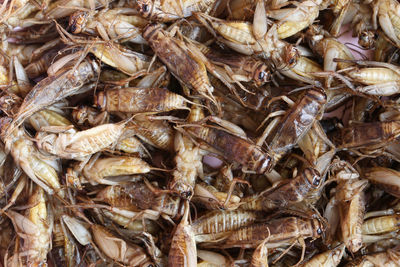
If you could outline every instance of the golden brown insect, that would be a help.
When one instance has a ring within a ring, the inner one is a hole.
[[[147,232],[151,234],[156,234],[160,230],[157,226],[156,222],[147,219],[139,220],[132,220],[132,218],[125,217],[124,215],[121,215],[116,212],[113,212],[106,209],[102,209],[102,213],[113,221],[119,225],[124,227],[137,233],[143,232],[143,231]]]
[[[100,225],[93,224],[91,226],[91,230],[93,234],[93,239],[96,244],[103,253],[108,257],[123,264],[131,266],[136,266],[147,267],[154,266],[151,260],[144,250],[144,249],[139,246],[135,244],[130,244],[122,239],[117,237],[108,231],[107,229]]]
[[[95,43],[90,46],[90,52],[94,55],[100,60],[104,63],[119,70],[120,71],[128,75],[137,75],[141,73],[143,74],[150,66],[151,62],[151,58],[145,55],[128,49],[116,44],[109,42],[105,43]],[[153,66],[157,67],[157,61]]]
[[[115,40],[128,41],[139,44],[145,44],[145,42],[141,35],[141,28],[147,24],[147,21],[137,14],[136,10],[129,8],[115,8],[111,9],[105,9],[101,10],[96,14],[94,16],[93,12],[78,11],[72,14],[69,19],[69,26],[72,33],[77,34],[82,32],[94,35],[98,33],[103,39],[107,41],[111,39]]]
[[[72,235],[67,231],[63,221],[60,217],[59,219],[55,219],[52,236],[52,246],[51,255],[54,259],[54,263],[57,264],[70,267],[75,266],[79,263],[81,255],[80,255],[77,244],[74,239]]]
[[[296,63],[290,68],[279,69],[281,70],[278,71],[285,76],[298,81],[313,85],[315,85],[319,84],[318,77],[317,77],[312,73],[317,73],[322,71],[322,69],[320,65],[316,62],[304,56],[299,56]]]
[[[326,96],[323,91],[315,89],[310,89],[287,111],[281,120],[281,124],[277,129],[272,140],[269,144],[269,151],[273,156],[275,161],[277,161],[288,151],[296,145],[303,136],[307,133],[314,123],[323,112],[326,101]],[[258,141],[258,144],[262,144],[269,132],[268,126]]]
[[[259,210],[270,211],[270,210],[286,208],[290,209],[300,202],[307,201],[310,194],[310,192],[317,190],[320,186],[321,178],[317,170],[310,168],[306,168],[297,176],[291,179],[284,180],[263,192],[258,196],[254,197],[250,197],[250,200],[243,199],[244,204],[240,206],[241,209],[250,210]]]
[[[381,188],[386,192],[397,197],[400,197],[400,173],[392,169],[380,167],[374,167],[374,168],[367,170],[364,174],[367,179]]]
[[[319,15],[320,6],[323,1],[321,0],[315,1],[304,1],[292,8],[282,8],[274,10],[267,10],[267,16],[276,20],[278,25],[277,30],[278,36],[280,39],[284,39],[293,35],[297,33],[310,26]]]
[[[171,73],[181,82],[218,106],[213,94],[214,89],[212,85],[211,85],[207,76],[207,66],[206,68],[207,61],[203,54],[194,45],[188,46],[189,44],[176,38],[170,37],[168,33],[163,30],[160,25],[149,24],[143,31],[143,37],[146,39],[150,46],[158,57],[168,68]]]
[[[202,162],[203,154],[200,149],[201,148],[188,137],[179,132],[175,133],[174,145],[176,153],[175,157],[176,167],[172,175],[173,176],[168,185],[168,188],[178,193],[182,198],[190,199],[193,195],[197,177],[203,177],[203,166]],[[188,119],[189,122],[196,121],[204,117],[202,109],[197,104],[192,106]]]
[[[57,49],[53,49],[51,50],[46,52],[43,56],[27,65],[25,68],[27,74],[30,79],[34,78],[46,73],[47,69],[51,66],[52,62],[52,61],[56,56],[58,53]]]
[[[291,67],[295,64],[299,55],[298,51],[295,47],[288,43],[279,39],[276,25],[273,25],[267,32],[266,24],[259,23],[253,24],[243,21],[228,21],[209,16],[202,13],[196,13],[195,16],[218,40],[222,42],[237,52],[247,55],[252,55],[254,54],[266,59],[271,60],[277,68]],[[254,29],[258,29],[257,32],[264,33],[264,35],[257,39],[253,32]]]
[[[398,11],[399,7],[399,3],[397,1],[389,0],[376,0],[373,4],[374,11],[373,16],[374,29],[377,29],[377,17],[379,20],[379,24],[386,35],[393,42],[398,48],[400,44],[400,25],[399,20],[400,22],[400,17]]]
[[[26,211],[26,215],[24,216],[19,213],[10,210],[6,213],[10,218],[17,232],[24,241],[23,245],[21,248],[20,257],[26,257],[26,264],[32,264],[32,266],[39,266],[42,264],[46,264],[47,254],[51,248],[51,236],[53,224],[50,220],[47,207],[45,193],[41,188],[37,186],[34,192],[30,197],[28,203],[31,207]]]
[[[215,0],[185,0],[178,2],[171,0],[159,1],[161,0],[138,0],[136,2],[137,8],[140,14],[145,18],[153,21],[157,21],[166,22],[176,20],[182,18],[190,17],[193,13],[198,12],[207,12],[211,10],[214,6]]]
[[[180,267],[197,267],[197,256],[196,245],[194,235],[191,226],[188,221],[190,208],[188,202],[186,202],[185,207],[185,212],[182,218],[180,223],[177,227],[173,236],[169,252],[168,259],[168,266],[173,267],[177,266]]]
[[[114,124],[105,124],[83,131],[77,132],[76,130],[65,128],[61,129],[49,127],[46,130],[53,130],[60,133],[47,133],[43,131],[38,133],[36,137],[38,148],[51,154],[56,155],[62,158],[82,160],[86,157],[109,147],[118,141],[123,132],[127,121]]]
[[[203,45],[199,44],[198,45],[204,55],[214,64],[222,67],[226,70],[233,80],[233,81],[254,82],[257,86],[261,86],[270,80],[270,74],[269,67],[262,61],[252,57],[238,54],[224,54],[220,52]]]
[[[338,266],[341,261],[342,258],[345,251],[345,247],[343,243],[342,245],[337,246],[337,247],[322,253],[315,256],[308,261],[300,265],[302,267],[317,267],[321,266],[326,267],[333,267]]]
[[[335,62],[334,59],[337,58],[347,60],[355,60],[352,54],[348,48],[338,40],[334,38],[324,37],[329,36],[321,27],[317,26],[311,26],[307,32],[307,36],[310,47],[318,54],[323,58],[324,62],[323,67],[324,71],[336,71],[336,69],[343,69],[349,67],[351,63],[343,62]],[[332,77],[328,77],[325,84],[329,87],[331,83]]]
[[[238,208],[240,204],[240,198],[236,195],[229,191],[228,193],[222,192],[215,188],[214,186],[203,183],[197,183],[194,189],[194,195],[192,201],[199,204],[207,209],[216,210],[214,209],[230,210],[234,210]]]
[[[372,235],[385,233],[389,232],[396,231],[399,229],[400,225],[400,215],[398,214],[394,214],[396,215],[391,215],[372,218],[365,221],[362,226],[362,233],[365,235]]]
[[[372,122],[356,124],[352,125],[352,126],[341,129],[339,145],[337,146],[340,148],[355,149],[366,148],[371,151],[371,150],[378,149],[385,145],[386,143],[391,141],[398,137],[400,133],[399,129],[400,125],[397,121],[393,121],[389,122]]]
[[[136,157],[116,156],[111,157],[102,158],[98,159],[94,159],[94,162],[90,161],[84,167],[82,172],[85,178],[86,178],[92,183],[106,184],[109,185],[119,184],[118,176],[124,176],[136,174],[141,174],[148,173],[152,169],[150,165],[141,159]]]
[[[17,129],[5,139],[5,132],[11,119],[3,117],[0,124],[1,125],[2,139],[5,144],[6,151],[10,151],[16,163],[27,175],[31,179],[49,194],[56,193],[63,197],[63,190],[61,190],[61,186],[56,169],[57,170],[59,166],[57,160],[53,160],[47,159],[40,154],[33,143],[22,129]]]
[[[43,109],[31,115],[28,119],[29,122],[37,132],[43,127],[52,126],[68,126],[73,124],[63,115],[67,115],[54,111],[56,110],[48,109]]]
[[[358,173],[350,166],[346,163],[343,164],[344,169],[336,174],[337,178],[341,179],[336,189],[336,194],[335,196],[339,204],[340,223],[342,240],[348,249],[353,253],[357,252],[362,246],[362,227],[365,210],[365,194],[364,190],[369,181],[358,179]]]
[[[167,151],[174,151],[174,140],[175,132],[169,124],[165,121],[156,120],[154,121],[148,120],[147,117],[142,117],[136,116],[135,119],[128,124],[128,127],[132,129],[137,137],[142,140],[146,143],[151,145],[157,148]]]
[[[179,109],[189,109],[186,105],[188,101],[182,96],[174,93],[164,88],[137,88],[130,87],[126,88],[116,89],[97,93],[94,98],[94,103],[97,107],[102,109],[103,111],[112,112],[146,113],[156,113],[169,111]]]
[[[210,117],[211,120],[229,127],[228,129],[200,123],[183,128],[191,135],[197,139],[203,141],[211,147],[218,151],[227,160],[231,162],[236,162],[242,165],[243,169],[252,172],[261,173],[268,172],[272,166],[272,157],[267,153],[263,152],[261,148],[250,141],[250,140],[231,133],[233,132],[237,132],[237,125],[236,127],[216,117]]]
[[[188,137],[181,134],[182,133],[177,132],[175,136],[175,147],[177,154],[175,158],[176,164],[176,168],[173,173],[173,177],[168,186],[172,190],[177,192],[181,197],[190,199],[193,194],[196,180],[197,176],[203,176],[202,155],[200,148],[193,143]]]
[[[387,251],[383,252],[366,255],[346,265],[346,267],[355,267],[376,266],[380,266],[397,267],[399,266],[400,258],[400,252],[396,249],[388,249]]]
[[[266,239],[268,239],[265,245],[268,248],[274,248],[282,246],[289,245],[293,242],[308,238],[318,238],[322,233],[324,228],[317,219],[305,219],[294,217],[284,217],[286,218],[275,219],[265,223],[258,223],[243,227],[238,230],[232,232],[223,242],[222,246],[227,248],[232,247],[255,248]]]
[[[19,109],[18,113],[10,126],[9,133],[13,131],[15,127],[21,124],[28,117],[35,112],[40,110],[54,103],[74,94],[86,83],[90,82],[98,75],[99,67],[96,62],[88,59],[85,59],[76,66],[74,66],[61,70],[55,75],[42,80],[33,88],[25,98]]]
[[[145,184],[141,182],[135,182],[133,183],[126,183],[107,187],[98,193],[96,199],[107,203],[114,207],[118,207],[134,211],[151,210],[157,211],[160,215],[166,215],[172,218],[181,216],[181,207],[180,198],[164,192],[154,192]],[[157,191],[157,188],[152,188]]]
[[[195,234],[195,238],[197,243],[212,241],[217,240],[221,237],[226,235],[228,232],[239,229],[241,227],[250,225],[256,221],[260,216],[259,214],[253,211],[234,210],[232,211],[213,211],[209,212],[197,219],[192,223],[192,229]]]
[[[92,107],[86,106],[81,106],[72,110],[72,114],[71,114],[74,120],[78,125],[82,125],[86,122],[91,126],[97,126],[103,124],[108,123],[109,119],[108,113],[106,112],[101,112],[98,110]]]

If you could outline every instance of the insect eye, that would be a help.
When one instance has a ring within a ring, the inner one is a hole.
[[[294,58],[290,58],[289,60],[289,64],[292,65],[295,61],[295,59]]]
[[[149,6],[146,4],[144,4],[142,8],[143,10],[143,12],[147,13],[149,10]]]
[[[77,29],[75,24],[72,24],[70,28],[71,32],[74,33],[75,33],[75,32]]]
[[[263,80],[265,76],[265,72],[264,71],[260,71],[262,72],[259,72],[258,78],[260,79],[258,80]]]
[[[315,186],[319,186],[320,182],[320,181],[319,177],[315,177],[317,178],[314,178],[312,184]]]

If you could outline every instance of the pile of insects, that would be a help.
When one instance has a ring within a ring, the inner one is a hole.
[[[0,267],[33,266],[139,266],[143,267],[272,266],[400,266],[400,2],[393,0],[85,0],[0,0]],[[349,33],[356,42],[346,43],[341,35]]]

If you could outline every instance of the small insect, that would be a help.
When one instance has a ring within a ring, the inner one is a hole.
[[[47,107],[48,106],[67,97],[77,93],[82,86],[96,78],[99,72],[99,67],[97,63],[89,59],[84,59],[75,68],[74,66],[61,70],[56,74],[42,80],[34,87],[32,89],[25,98],[19,109],[18,113],[13,120],[9,129],[9,133],[12,133],[14,129],[22,123],[31,115],[35,112]]]
[[[141,28],[147,24],[147,21],[137,14],[134,9],[124,8],[114,8],[112,9],[103,9],[93,16],[93,13],[89,12],[81,11],[74,12],[69,19],[69,27],[72,33],[76,34],[83,33],[94,35],[98,33],[103,39],[107,41],[111,39],[116,40],[127,41],[138,44],[147,44],[141,35]]]
[[[193,13],[198,12],[210,12],[214,5],[215,0],[186,0],[178,2],[171,0],[162,1],[158,0],[137,0],[136,3],[137,9],[143,17],[152,21],[156,21],[167,22],[175,20],[182,18],[190,17]]]
[[[275,24],[267,31],[267,25],[262,23],[251,24],[251,23],[244,21],[228,21],[209,16],[203,13],[196,13],[195,16],[218,40],[238,52],[247,55],[253,55],[253,54],[272,61],[277,68],[282,69],[286,67],[292,67],[296,63],[299,56],[298,50],[290,44],[278,38],[277,28]],[[257,39],[253,32],[255,30],[264,34]],[[263,15],[261,12],[261,16],[266,16],[265,11]]]
[[[161,190],[157,188],[149,188],[144,182],[135,182],[133,183],[122,183],[118,185],[110,186],[106,187],[97,194],[96,199],[107,203],[114,207],[122,208],[134,211],[152,210],[157,212],[158,214],[166,217],[177,218],[182,215],[182,205],[180,198],[164,192],[156,192]]]
[[[346,245],[342,244],[332,249],[317,255],[313,257],[308,261],[300,265],[302,267],[333,266],[338,266],[344,254],[345,250],[345,246]]]
[[[327,100],[324,92],[316,89],[310,89],[288,110],[280,121],[282,122],[278,127],[271,142],[269,142],[269,152],[273,157],[276,162],[288,151],[299,142],[302,138],[310,129],[316,120],[320,117],[324,110],[324,106]],[[257,142],[258,144],[262,144],[270,131],[268,126]]]
[[[400,253],[398,250],[394,249],[388,249],[387,251],[378,253],[371,254],[363,256],[360,258],[356,259],[345,266],[352,267],[373,266],[388,266],[395,267],[399,266],[400,257]]]
[[[146,253],[143,248],[135,244],[130,244],[114,235],[101,225],[92,224],[90,227],[93,235],[93,240],[95,243],[104,254],[111,259],[126,265],[133,266],[143,266],[150,267],[154,265],[149,257]]]
[[[152,168],[150,165],[141,159],[136,157],[118,156],[112,156],[114,157],[109,157],[97,159],[88,162],[83,169],[82,173],[86,179],[93,183],[105,184],[110,185],[118,184],[120,182],[118,178],[120,176],[124,176],[136,174],[142,174],[150,172]]]
[[[173,236],[171,243],[171,247],[169,251],[168,260],[168,266],[173,267],[177,266],[180,267],[197,267],[197,256],[196,245],[193,231],[190,224],[188,223],[189,215],[189,206],[188,202],[185,202],[185,212],[182,218],[180,223],[177,227]]]
[[[82,160],[87,157],[109,147],[117,142],[121,136],[125,128],[127,121],[114,124],[105,124],[82,131],[78,132],[70,127],[62,129],[50,127],[46,127],[48,131],[54,130],[60,133],[54,133],[42,131],[37,134],[36,138],[39,149],[62,158],[71,159]]]
[[[26,216],[10,210],[6,213],[11,220],[17,232],[24,241],[23,245],[20,252],[17,253],[20,255],[13,255],[19,257],[26,257],[26,264],[31,264],[39,266],[42,264],[46,264],[47,259],[47,255],[51,248],[51,236],[53,224],[50,220],[46,203],[46,199],[44,191],[39,187],[37,185],[33,193],[30,197],[28,203],[31,207],[26,212]]]
[[[241,209],[250,210],[261,210],[268,211],[276,209],[289,208],[287,209],[293,208],[293,206],[303,201],[307,201],[311,191],[318,189],[321,183],[321,177],[317,170],[311,168],[307,168],[294,178],[282,181],[270,188],[266,190],[256,197],[251,197],[249,202],[243,199],[244,204],[240,206]]]
[[[222,242],[221,246],[228,248],[234,247],[251,248],[255,248],[267,239],[264,245],[267,248],[273,248],[289,246],[295,242],[299,242],[303,248],[302,256],[300,261],[304,260],[305,246],[304,239],[309,238],[319,238],[325,229],[317,219],[305,219],[294,217],[283,217],[285,218],[275,219],[265,223],[258,223],[243,227],[230,233]]]
[[[188,127],[184,126],[183,128],[191,135],[199,140],[203,141],[210,146],[220,152],[225,159],[231,162],[236,162],[242,165],[243,169],[252,172],[261,173],[268,172],[273,165],[271,156],[267,153],[263,152],[261,148],[246,138],[243,138],[242,129],[239,136],[234,133],[239,133],[237,126],[227,123],[220,119],[215,117],[210,119],[228,127],[222,128],[202,123]]]
[[[164,88],[125,88],[110,90],[104,92],[100,92],[95,95],[94,104],[103,111],[112,112],[146,113],[154,113],[165,112],[173,110],[184,109],[188,110],[187,103],[189,102],[185,98]]]
[[[340,181],[336,189],[336,193],[335,197],[339,204],[340,224],[342,240],[348,249],[353,253],[357,252],[363,246],[362,237],[362,227],[365,211],[365,202],[366,202],[364,190],[368,183],[368,181],[359,179],[359,174],[347,162],[338,163],[338,168],[343,168],[335,175]]]
[[[211,211],[197,219],[192,223],[192,229],[195,234],[195,238],[197,243],[207,242],[217,240],[222,237],[228,235],[226,234],[232,231],[237,230],[241,227],[250,225],[256,221],[259,217],[261,215],[253,211],[235,210],[231,211]]]
[[[364,222],[362,226],[362,231],[363,235],[374,235],[386,233],[399,230],[400,224],[400,217],[399,213],[394,215],[382,216],[369,219],[365,221]]]
[[[400,124],[396,121],[392,121],[388,122],[372,122],[356,124],[352,125],[352,126],[341,129],[340,134],[340,140],[338,143],[337,147],[345,149],[361,149],[365,148],[365,150],[372,151],[383,147],[386,143],[391,141],[398,137],[400,133]]]
[[[364,174],[367,179],[390,194],[399,198],[400,196],[400,186],[399,184],[400,174],[399,172],[392,169],[380,167],[374,167],[374,168],[367,170]]]
[[[143,36],[158,57],[168,68],[171,73],[181,82],[213,103],[218,107],[217,101],[213,95],[214,88],[210,83],[207,74],[207,69],[211,68],[207,66],[208,62],[205,56],[195,46],[176,38],[170,37],[168,33],[162,29],[160,25],[149,24],[143,31]]]

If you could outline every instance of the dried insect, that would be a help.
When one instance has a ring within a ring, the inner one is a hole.
[[[56,193],[63,197],[63,191],[60,184],[57,172],[58,164],[57,160],[49,160],[44,158],[35,147],[33,142],[26,135],[22,129],[15,130],[12,135],[5,138],[4,135],[10,121],[8,118],[2,118],[1,123],[2,140],[5,144],[7,151],[10,151],[16,163],[27,175],[31,179],[49,194]]]
[[[388,266],[395,267],[399,266],[400,254],[398,250],[392,249],[386,250],[388,251],[367,255],[366,255],[346,265],[346,266],[351,267],[372,266]]]
[[[210,83],[207,74],[207,61],[203,54],[193,45],[189,46],[183,41],[176,38],[170,37],[168,33],[162,30],[161,26],[150,24],[143,30],[143,37],[146,39],[150,46],[158,57],[168,68],[171,73],[181,82],[218,106],[213,94],[214,89]]]
[[[171,247],[169,251],[168,260],[168,266],[173,267],[177,266],[182,267],[193,267],[197,266],[197,256],[196,245],[193,230],[192,232],[191,226],[188,222],[189,216],[189,205],[186,201],[185,208],[185,213],[176,229],[171,242]]]
[[[320,187],[321,178],[317,170],[309,168],[307,168],[295,177],[289,180],[284,180],[263,192],[258,196],[254,197],[250,197],[250,201],[243,199],[244,204],[240,206],[241,209],[250,210],[263,210],[267,211],[285,208],[289,209],[303,201],[307,201],[311,192],[316,190]]]
[[[321,266],[338,266],[342,258],[345,251],[345,247],[344,244],[342,244],[332,249],[317,255],[308,261],[300,265],[300,266],[304,267]]]
[[[150,165],[141,159],[136,157],[116,156],[111,157],[96,159],[88,162],[83,169],[83,173],[84,177],[88,179],[91,183],[95,183],[111,185],[119,184],[120,182],[118,178],[119,176],[123,176],[137,174],[141,174],[148,173],[152,169]]]
[[[392,141],[399,135],[398,130],[399,126],[397,121],[393,121],[389,122],[375,122],[355,124],[349,127],[342,128],[340,134],[340,140],[338,143],[339,148],[349,149],[353,149],[368,148],[369,151],[373,151],[374,149],[378,149],[385,145],[387,141],[388,142]]]
[[[138,0],[136,3],[137,9],[141,15],[145,18],[153,21],[157,21],[166,22],[176,20],[182,18],[190,17],[193,13],[198,12],[206,12],[210,11],[213,7],[215,0],[185,0],[178,3],[170,0],[166,1],[154,0]]]
[[[223,67],[228,73],[228,75],[231,75],[233,81],[254,82],[257,86],[261,86],[270,80],[270,74],[269,67],[262,61],[249,56],[246,56],[238,54],[225,54],[221,53],[199,43],[199,44],[195,43],[201,50],[204,55],[214,64]]]
[[[35,112],[40,110],[54,103],[74,94],[86,83],[92,81],[98,75],[99,67],[96,62],[88,59],[85,59],[76,66],[73,66],[69,68],[60,70],[58,73],[40,81],[29,93],[25,98],[19,109],[18,113],[13,120],[12,124],[10,125],[9,134],[26,119]]]
[[[120,184],[121,185],[108,186],[98,193],[96,199],[107,203],[115,207],[117,207],[137,211],[152,210],[157,212],[162,215],[170,216],[172,218],[181,216],[181,205],[180,198],[164,192],[157,192],[158,189],[154,188],[157,191],[153,192],[146,184],[139,182],[134,182],[136,183]]]
[[[310,26],[319,15],[320,6],[323,1],[321,0],[315,1],[305,1],[298,4],[293,8],[283,8],[275,10],[267,10],[267,16],[276,20],[278,20],[277,25],[278,23],[277,31],[279,39],[284,39],[293,35]]]
[[[127,122],[125,121],[115,124],[105,124],[83,131],[78,132],[70,127],[65,128],[51,127],[46,127],[48,132],[42,131],[37,134],[36,138],[39,149],[43,150],[51,154],[56,155],[62,158],[82,160],[91,155],[111,146],[117,142],[121,136],[125,128]],[[51,131],[55,132],[57,133],[51,133]]]
[[[234,210],[232,211],[213,211],[206,214],[195,220],[192,224],[192,229],[195,234],[195,238],[198,243],[211,241],[214,240],[218,240],[219,238],[224,236],[231,231],[237,230],[241,227],[250,225],[256,221],[260,215],[253,211]]]
[[[42,264],[46,264],[47,254],[51,248],[51,239],[52,227],[53,227],[49,212],[47,208],[45,193],[40,187],[36,187],[35,191],[29,199],[29,203],[31,206],[26,212],[26,216],[24,216],[19,213],[9,210],[7,214],[10,218],[17,232],[24,241],[21,251],[16,256],[22,257],[26,256],[25,264],[31,264],[39,266]]]
[[[395,215],[391,215],[372,218],[365,221],[362,226],[362,231],[363,235],[372,235],[385,233],[389,232],[396,231],[399,229],[400,221],[400,215],[396,214]]]
[[[69,26],[72,33],[77,34],[82,32],[84,33],[93,34],[98,33],[103,39],[107,41],[111,39],[122,39],[122,41],[129,41],[133,43],[142,44],[146,43],[141,34],[141,28],[147,24],[146,20],[136,14],[135,10],[128,8],[115,8],[111,9],[103,9],[93,16],[92,12],[78,11],[72,14],[69,19]]]
[[[238,208],[240,204],[240,198],[230,192],[226,193],[218,190],[214,186],[200,183],[197,183],[194,189],[194,195],[192,201],[201,205],[207,209],[215,210],[216,209],[230,210],[234,210]]]
[[[157,148],[167,151],[174,151],[174,140],[175,132],[169,124],[165,121],[156,120],[154,121],[148,120],[147,117],[142,117],[136,116],[135,119],[128,124],[129,128],[132,129],[137,137],[142,140],[146,143],[151,145]]]
[[[188,101],[183,97],[164,88],[134,88],[127,88],[108,90],[104,92],[100,92],[95,95],[94,104],[96,105],[104,111],[111,112],[147,113],[156,113],[169,111],[179,109],[189,109],[186,105]]]
[[[359,175],[353,168],[346,163],[343,164],[344,169],[336,175],[339,179],[343,179],[339,183],[336,189],[336,198],[339,203],[340,222],[342,239],[347,248],[353,253],[357,252],[362,246],[362,226],[365,210],[365,195],[364,190],[369,181],[358,179]]]
[[[400,173],[392,169],[380,167],[376,167],[366,171],[364,174],[367,179],[371,182],[375,184],[390,194],[391,194],[397,197],[400,197],[400,189],[399,185]]]
[[[242,165],[244,170],[260,173],[268,172],[272,166],[272,159],[270,155],[262,151],[260,147],[254,144],[249,140],[242,137],[242,132],[241,136],[235,135],[238,131],[236,127],[215,117],[210,119],[217,122],[223,127],[227,126],[230,128],[221,128],[210,125],[207,125],[203,123],[199,123],[196,125],[185,127],[184,128],[189,134],[202,141],[203,141],[213,148],[220,152],[225,159],[232,162],[233,161]]]
[[[131,266],[145,266],[147,267],[154,266],[149,256],[145,253],[144,249],[137,245],[128,243],[122,239],[115,236],[102,226],[93,224],[91,226],[91,230],[93,234],[93,239],[96,244],[103,253],[108,257],[123,264]]]
[[[323,232],[323,227],[317,219],[303,219],[295,217],[286,217],[284,218],[272,220],[266,223],[260,223],[247,226],[241,228],[228,234],[226,239],[223,242],[222,246],[227,248],[234,247],[255,248],[266,239],[269,240],[265,243],[265,247],[272,248],[289,245],[294,242],[297,241],[303,242],[307,238],[318,238]]]
[[[277,68],[291,67],[295,64],[299,55],[297,50],[294,46],[279,39],[276,24],[267,31],[262,23],[252,24],[248,22],[240,21],[227,21],[212,17],[202,13],[195,14],[196,18],[219,40],[237,52],[247,55],[257,54],[263,58],[272,60]],[[257,39],[253,34],[253,29],[258,29],[257,32],[265,32],[265,35],[261,39]]]
[[[305,94],[287,111],[281,120],[282,124],[278,128],[274,134],[274,137],[269,144],[269,150],[275,161],[278,161],[281,157],[301,140],[303,136],[307,133],[314,123],[323,112],[326,101],[326,97],[325,93],[319,90],[313,89],[311,90],[307,90]],[[257,143],[262,144],[269,133],[269,126],[264,131],[263,135],[260,137]]]

